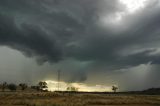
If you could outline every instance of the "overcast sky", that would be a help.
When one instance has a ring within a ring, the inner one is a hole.
[[[82,82],[91,85],[101,84],[109,86],[114,85],[118,85],[123,90],[140,90],[155,87],[160,87],[160,34],[160,0],[0,0],[0,82],[6,81],[20,83],[18,82],[35,83],[41,80],[57,80],[57,70],[61,69],[61,80],[68,82]]]

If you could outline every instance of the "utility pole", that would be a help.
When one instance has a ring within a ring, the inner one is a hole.
[[[60,72],[62,71],[58,70],[58,90],[59,92],[60,84]]]

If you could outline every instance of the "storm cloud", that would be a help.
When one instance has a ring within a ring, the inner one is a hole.
[[[0,0],[0,45],[5,46],[10,48],[21,52],[25,56],[37,60],[38,64],[44,65],[45,64],[52,63],[45,69],[47,70],[51,69],[51,67],[56,69],[61,68],[67,76],[67,72],[69,77],[64,78],[64,80],[73,82],[74,81],[87,81],[87,74],[91,73],[95,73],[98,71],[116,74],[115,73],[115,70],[119,70],[118,73],[121,72],[120,70],[129,70],[142,65],[146,65],[150,63],[151,66],[159,65],[160,61],[160,47],[159,49],[160,41],[160,14],[160,0],[155,0],[151,1],[147,0],[145,2],[145,6],[137,10],[133,13],[130,13],[125,4],[122,3],[118,0],[13,0]],[[47,77],[50,73],[49,71],[44,71]],[[36,67],[42,67],[41,65]]]

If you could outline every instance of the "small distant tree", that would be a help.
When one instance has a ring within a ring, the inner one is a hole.
[[[47,85],[48,84],[44,81],[45,82],[41,81],[38,83],[39,87],[39,88],[42,92],[43,90],[48,88]]]
[[[22,92],[24,90],[28,87],[27,84],[23,83],[19,84],[19,87],[20,85]]]
[[[32,89],[39,91],[39,89],[40,91],[39,86],[31,86],[31,90]]]
[[[118,89],[118,87],[114,86],[112,86],[113,93],[114,91],[115,93]]]
[[[78,88],[74,87],[67,87],[67,91],[77,92],[78,90]]]
[[[14,84],[10,84],[8,85],[8,89],[10,89],[12,91],[16,91],[17,90],[17,86]]]
[[[4,92],[7,87],[7,82],[4,82],[2,85],[2,91]]]

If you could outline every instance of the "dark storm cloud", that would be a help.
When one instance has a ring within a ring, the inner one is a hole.
[[[78,59],[83,60],[81,61],[86,60],[86,61],[91,60],[95,61],[101,64],[106,63],[104,64],[109,66],[108,67],[112,66],[114,68],[119,67],[117,68],[131,66],[136,66],[141,64],[145,64],[149,62],[154,62],[160,59],[159,55],[150,55],[151,53],[156,51],[159,47],[159,43],[160,37],[159,39],[160,29],[159,31],[160,26],[159,21],[160,23],[160,17],[159,13],[158,8],[150,8],[137,13],[135,16],[133,15],[126,17],[125,18],[126,21],[119,27],[119,29],[125,25],[129,22],[129,29],[123,32],[119,32],[118,34],[112,33],[112,31],[99,29],[96,26],[96,29],[90,29],[90,35],[81,43],[80,43],[78,48],[74,47],[72,47],[72,52],[74,56]],[[123,55],[120,53],[126,50],[127,50]]]
[[[111,23],[106,23],[106,27],[100,24],[105,24],[105,22],[100,22],[102,19],[102,17],[107,17],[114,16],[115,13],[122,12],[126,12],[126,8],[124,5],[120,4],[118,0],[51,0],[0,0],[0,44],[21,51],[25,55],[29,57],[36,57],[39,63],[50,62],[59,62],[71,58],[76,60],[70,63],[74,63],[75,61],[86,62],[92,62],[89,67],[104,67],[107,69],[119,69],[137,66],[141,64],[147,64],[149,61],[153,64],[159,64],[160,54],[153,54],[158,51],[160,43],[159,44],[160,38],[159,36],[160,32],[160,20],[158,0],[151,1],[147,4],[146,8],[133,14],[128,14],[124,16],[121,24],[117,26]],[[71,80],[85,80],[86,76],[82,73],[78,73],[80,77],[77,78],[73,76]],[[108,22],[112,21],[109,18],[107,21]]]
[[[68,55],[67,51],[70,51],[70,44],[73,44],[79,42],[81,43],[84,38],[85,40],[85,36],[91,36],[91,34],[90,33],[86,34],[87,29],[92,30],[90,27],[95,25],[94,22],[97,16],[96,12],[100,12],[100,7],[97,6],[103,6],[103,3],[107,3],[106,1],[98,2],[96,0],[92,1],[91,0],[83,1],[85,0],[79,1],[80,0],[73,1],[75,0],[70,0],[69,2],[64,0],[60,1],[41,0],[37,1],[34,0],[30,1],[18,1],[20,0],[15,1],[5,0],[6,1],[1,1],[1,21],[3,21],[4,26],[1,26],[1,37],[5,36],[7,38],[1,39],[3,44],[8,46],[12,45],[7,43],[14,43],[14,48],[20,50],[29,55],[34,54],[41,55],[39,56],[44,58],[42,59],[48,61],[53,61],[53,60],[57,61],[61,59],[65,53],[68,57]],[[106,9],[113,10],[111,9],[116,10],[116,6],[113,5],[116,1],[112,4],[109,2],[110,3]],[[108,11],[109,14],[113,11]],[[6,33],[6,32],[10,32],[11,33]],[[43,52],[47,52],[48,53],[43,53]],[[47,32],[49,33],[47,36]],[[28,38],[28,42],[27,40],[26,38]],[[35,52],[37,53],[33,53],[33,51]],[[79,52],[83,52],[83,49],[82,51]],[[90,6],[87,5],[90,4]],[[88,55],[87,52],[86,55]],[[23,40],[20,39],[25,39]],[[23,44],[20,43],[25,43]],[[13,49],[13,44],[12,47]]]
[[[76,73],[75,73],[71,76],[70,76],[69,80],[66,81],[72,83],[75,82],[83,82],[87,80],[87,76],[85,72],[82,71],[84,70],[80,71]]]
[[[0,44],[2,45],[6,45],[12,48],[22,51],[25,55],[30,57],[32,56],[43,57],[39,59],[38,62],[53,61],[58,61],[61,57],[61,53],[59,49],[55,46],[55,41],[48,38],[47,39],[47,34],[38,27],[36,26],[24,24],[22,25],[21,29],[18,29],[18,28],[13,20],[13,17],[2,16],[1,14],[0,19],[0,39]]]
[[[89,8],[86,6],[80,7],[86,2],[82,1],[82,2],[78,1],[76,2],[80,2],[78,4],[74,5],[74,1],[71,1],[71,3],[66,2],[65,0],[61,1],[40,0],[38,1],[33,0],[27,1],[23,0],[23,1],[18,0],[14,1],[6,0],[2,0],[0,6],[1,16],[0,14],[1,28],[1,43],[2,45],[6,45],[12,48],[17,49],[23,52],[25,55],[32,56],[40,57],[40,61],[44,62],[48,61],[52,62],[61,60],[63,57],[62,49],[65,47],[66,43],[67,43],[75,39],[73,36],[78,36],[77,34],[81,31],[82,31],[86,30],[85,29],[84,23],[85,25],[87,21],[88,20],[83,10],[81,14],[85,16],[82,16],[78,17],[79,13],[78,14],[75,12],[81,12],[81,10],[79,9],[85,8]],[[69,10],[74,10],[72,11]]]

